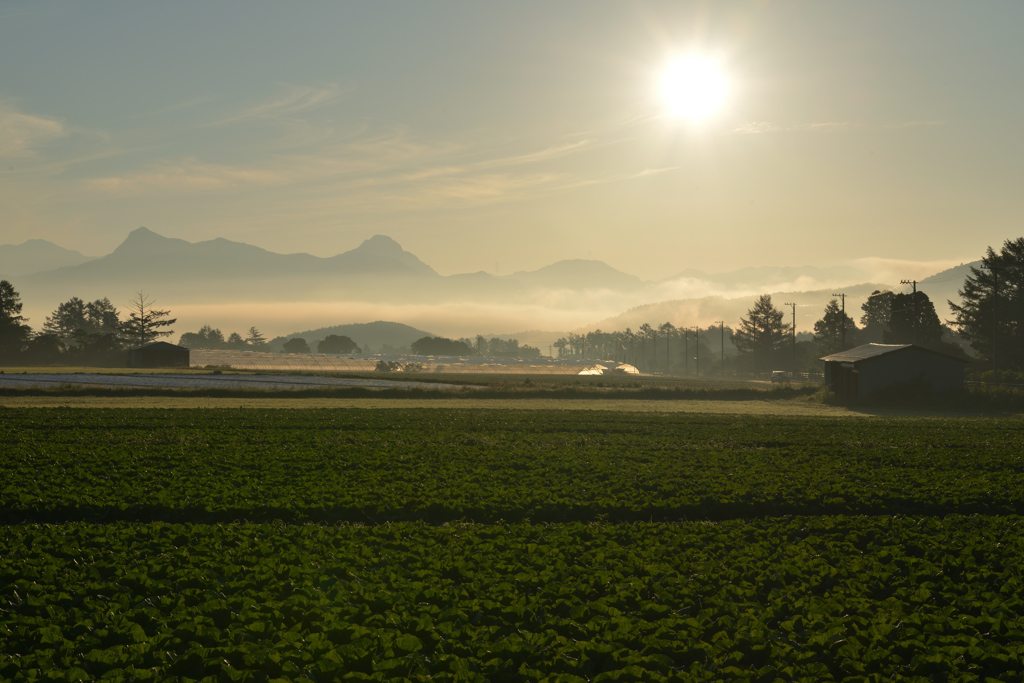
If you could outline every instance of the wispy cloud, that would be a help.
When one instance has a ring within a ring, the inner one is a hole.
[[[285,93],[242,109],[225,118],[214,121],[209,125],[219,125],[254,119],[271,119],[291,116],[331,102],[343,95],[344,91],[336,84],[317,87],[289,84],[280,84]]]
[[[867,124],[848,121],[799,122],[784,124],[762,121],[756,121],[748,122],[736,127],[733,132],[739,134],[757,134],[806,131],[813,132],[842,132],[861,129],[878,130],[885,130],[936,126],[945,123],[940,120],[913,120],[915,121],[892,122],[877,124]]]
[[[319,189],[323,195],[320,201],[325,211],[377,211],[413,210],[519,201],[544,194],[650,176],[676,168],[643,169],[628,173],[609,175],[587,170],[553,170],[548,164],[590,151],[595,145],[589,140],[579,140],[524,152],[501,153],[503,148],[470,141],[419,139],[406,129],[399,127],[381,133],[357,132],[312,151],[271,154],[263,161],[247,165],[208,164],[194,158],[159,162],[136,172],[84,181],[89,190],[120,194],[140,194],[148,192],[234,190],[273,185],[290,185]]]
[[[37,156],[42,145],[67,135],[66,123],[59,119],[26,113],[10,103],[0,102],[0,158],[23,158]]]
[[[263,186],[287,183],[287,178],[271,170],[208,164],[189,159],[176,163],[166,163],[136,174],[89,179],[84,182],[85,187],[92,190],[115,193],[134,194],[150,191],[192,191],[219,190],[244,186]]]

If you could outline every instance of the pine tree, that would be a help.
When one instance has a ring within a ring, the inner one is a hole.
[[[137,346],[141,346],[161,337],[170,336],[174,331],[161,329],[175,324],[176,319],[166,319],[170,312],[153,308],[155,302],[140,290],[135,299],[128,302],[129,312],[129,319],[122,324],[122,331],[129,341]]]
[[[889,323],[891,315],[893,293],[888,290],[883,291],[875,290],[861,307],[863,312],[860,322],[862,327],[860,337],[861,343],[881,343],[885,334],[889,329]]]
[[[843,312],[837,299],[832,298],[826,307],[823,317],[814,324],[814,342],[818,345],[821,355],[829,355],[858,345],[859,330],[851,317]]]
[[[960,305],[950,302],[959,331],[984,360],[991,362],[994,350],[1000,368],[1024,371],[1024,237],[1014,240],[1007,240],[998,254],[990,246],[983,258],[981,268],[972,268],[959,293],[962,300]]]
[[[244,341],[255,349],[263,348],[266,344],[266,337],[253,325],[248,332],[248,336]]]
[[[741,323],[738,330],[732,334],[731,338],[740,354],[752,357],[756,369],[762,371],[768,368],[776,352],[784,347],[788,339],[787,335],[791,329],[790,325],[783,321],[784,313],[772,305],[771,296],[766,294],[761,296],[748,312],[747,318],[741,318]]]
[[[938,348],[942,343],[943,328],[933,304],[924,292],[919,291],[915,293],[895,294],[892,299],[889,328],[883,335],[883,342],[889,344],[916,344],[931,348]],[[915,331],[915,314],[916,316],[916,334]]]
[[[23,306],[20,299],[20,295],[9,281],[0,279],[0,357],[6,356],[10,357],[20,352],[27,343],[31,335],[31,329],[20,314]]]

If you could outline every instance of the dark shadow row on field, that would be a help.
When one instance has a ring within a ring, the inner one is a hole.
[[[315,410],[445,409],[451,410],[570,411],[603,411],[619,413],[675,413],[789,417],[865,418],[994,418],[1021,417],[1020,411],[986,409],[970,411],[925,407],[875,407],[832,405],[804,398],[743,400],[699,399],[658,400],[635,398],[606,398],[580,397],[569,399],[545,397],[527,398],[435,397],[431,399],[374,396],[365,398],[288,397],[284,398],[252,397],[202,397],[183,395],[130,396],[118,395],[90,396],[66,396],[51,394],[36,396],[0,396],[0,409],[126,409],[188,410],[192,409]]]
[[[402,522],[414,522],[432,525],[455,523],[486,524],[519,523],[557,524],[566,523],[645,523],[712,522],[797,516],[803,517],[838,516],[906,516],[943,517],[949,515],[1024,515],[1024,501],[1008,501],[995,505],[931,505],[891,499],[868,505],[837,503],[786,504],[782,503],[745,504],[741,503],[716,504],[712,503],[673,508],[618,509],[593,506],[555,507],[527,511],[517,510],[453,509],[437,506],[413,510],[386,510],[372,511],[356,508],[339,508],[298,511],[274,508],[210,510],[198,507],[174,508],[156,505],[140,505],[117,507],[91,506],[65,506],[44,510],[28,508],[10,508],[0,511],[0,526],[82,523],[180,523],[203,524],[243,523],[322,524],[358,524],[370,526]]]
[[[485,386],[464,386],[457,390],[406,388],[385,388],[351,387],[297,389],[247,389],[215,388],[195,389],[151,388],[100,388],[96,387],[24,388],[0,387],[0,397],[127,397],[231,398],[322,399],[338,398],[448,400],[503,399],[615,400],[622,399],[661,400],[782,400],[809,396],[813,393],[805,389],[778,387],[771,389],[740,387],[727,388],[689,387],[649,387],[631,388],[592,386],[567,386],[538,388],[527,385],[496,384]]]

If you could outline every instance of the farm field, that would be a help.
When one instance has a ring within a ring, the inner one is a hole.
[[[1011,680],[1024,673],[1024,606],[1019,559],[1024,551],[1024,434],[1021,419],[870,418],[468,409],[285,410],[33,409],[0,408],[0,679],[224,679],[595,680]]]
[[[899,410],[831,405],[805,399],[717,400],[683,400],[601,399],[578,398],[573,400],[540,398],[394,398],[282,398],[155,395],[151,396],[85,395],[66,395],[60,391],[49,395],[0,395],[0,407],[14,408],[189,409],[233,409],[240,408],[266,410],[406,409],[564,411],[591,411],[763,415],[802,416],[861,417],[880,415],[899,415],[954,416],[959,413],[932,408],[906,409]]]

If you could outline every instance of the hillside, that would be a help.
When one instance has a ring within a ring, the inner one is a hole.
[[[0,245],[0,279],[10,279],[38,272],[79,265],[93,259],[93,257],[86,256],[77,251],[64,248],[43,239],[32,239],[17,245]]]
[[[677,326],[706,326],[723,319],[727,325],[736,325],[758,298],[755,294],[741,297],[729,298],[718,296],[657,302],[634,307],[616,316],[601,320],[585,329],[620,330],[630,327],[634,330],[646,322],[654,326],[668,321]],[[832,288],[814,291],[792,292],[772,292],[771,296],[775,306],[786,313],[786,323],[791,321],[792,309],[784,305],[788,302],[797,304],[796,315],[797,331],[813,329],[813,323],[820,318],[833,293]],[[861,314],[860,307],[873,291],[893,288],[889,285],[867,283],[842,288],[846,295],[846,311],[854,320],[858,320]]]
[[[347,336],[352,339],[361,347],[369,346],[378,351],[382,345],[386,344],[396,348],[409,346],[415,341],[425,336],[435,336],[428,332],[396,322],[378,321],[369,323],[345,324],[294,333],[272,339],[268,344],[268,351],[280,351],[287,340],[299,337],[305,339],[314,352],[319,341],[330,335]]]

